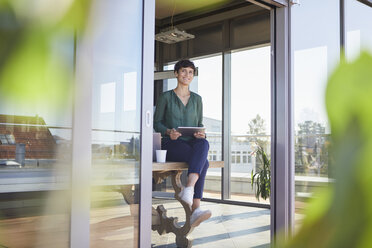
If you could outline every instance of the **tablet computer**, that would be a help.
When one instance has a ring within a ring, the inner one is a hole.
[[[178,127],[177,130],[179,132],[184,136],[194,136],[192,135],[196,132],[205,132],[206,127]]]

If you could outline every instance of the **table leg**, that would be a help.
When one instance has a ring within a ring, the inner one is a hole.
[[[178,247],[183,247],[187,248],[192,247],[192,240],[188,239],[187,235],[192,232],[193,228],[190,223],[191,210],[187,204],[181,201],[178,195],[181,190],[183,186],[180,178],[182,173],[181,169],[177,171],[172,171],[171,175],[172,177],[172,183],[175,193],[175,198],[180,202],[184,209],[186,216],[186,223],[182,226],[179,225],[177,217],[167,217],[167,211],[163,205],[159,205],[156,210],[160,218],[160,225],[152,225],[152,230],[156,230],[160,235],[171,232],[176,235],[176,243]]]

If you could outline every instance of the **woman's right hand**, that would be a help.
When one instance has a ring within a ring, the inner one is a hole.
[[[182,137],[182,134],[178,132],[173,128],[174,129],[169,129],[167,130],[167,134],[170,136],[171,140],[177,140],[181,135]]]

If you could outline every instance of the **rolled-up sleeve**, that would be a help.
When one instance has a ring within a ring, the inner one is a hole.
[[[161,95],[158,100],[154,116],[154,120],[153,124],[154,130],[157,132],[159,132],[163,135],[161,136],[165,136],[165,131],[166,133],[167,127],[162,123],[164,123],[164,119],[167,103],[167,102],[164,96],[162,95]]]

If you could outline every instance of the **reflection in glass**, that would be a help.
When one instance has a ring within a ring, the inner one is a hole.
[[[1,247],[69,247],[70,211],[70,179],[72,138],[72,93],[66,94],[62,92],[45,92],[41,91],[32,96],[24,97],[21,92],[16,96],[9,97],[6,91],[1,91],[0,96],[0,242]],[[47,45],[53,48],[49,55],[53,60],[61,62],[59,70],[72,77],[74,45],[73,34],[65,34],[53,35],[53,41]],[[50,101],[49,94],[59,93],[64,100],[63,105]],[[71,80],[62,81],[64,87],[70,92],[72,84]],[[42,86],[51,89],[55,88],[55,81],[51,80]],[[20,76],[19,80],[30,75],[27,74]],[[23,68],[18,68],[20,74],[24,73]],[[35,84],[44,84],[35,80]],[[62,60],[68,63],[63,66]]]
[[[264,46],[264,47],[234,52],[231,55],[231,199],[241,201],[252,202],[269,203],[269,199],[265,200],[260,198],[259,202],[255,197],[255,187],[251,188],[251,172],[255,173],[258,167],[262,166],[259,159],[254,155],[258,145],[262,146],[268,155],[270,156],[271,91],[270,66],[270,46]]]
[[[295,208],[296,212],[295,219],[298,225],[302,217],[301,212],[306,206],[306,202],[316,189],[326,186],[331,180],[328,178],[331,176],[330,161],[328,153],[330,145],[330,135],[329,125],[325,109],[325,88],[328,77],[339,60],[340,49],[339,32],[339,1],[333,1],[307,0],[301,2],[301,5],[294,6],[292,10],[292,42],[294,58],[294,110],[295,132]],[[317,13],[317,18],[314,19],[314,13]],[[318,8],[321,3],[322,8]]]
[[[90,242],[92,247],[137,247],[138,243],[139,183],[140,155],[140,111],[142,35],[140,31],[142,27],[142,1],[129,0],[131,1],[100,1],[97,5],[100,10],[101,16],[97,16],[93,50],[93,66],[92,139],[92,184],[90,222]]]

